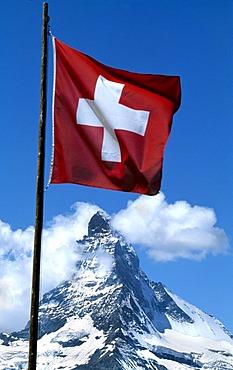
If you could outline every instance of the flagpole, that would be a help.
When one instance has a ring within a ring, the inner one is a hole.
[[[32,280],[31,303],[30,326],[29,348],[28,365],[28,370],[36,370],[37,352],[38,326],[39,308],[40,273],[41,245],[43,222],[44,194],[44,174],[45,152],[45,137],[46,115],[46,95],[47,73],[47,62],[48,24],[49,20],[48,13],[48,3],[43,3],[42,35],[42,47],[41,70],[40,93],[40,117],[39,122],[38,145],[38,159],[37,174],[36,197],[35,233],[34,238],[34,252],[33,257]]]

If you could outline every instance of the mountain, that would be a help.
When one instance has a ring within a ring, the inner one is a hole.
[[[225,327],[216,319],[181,299],[166,288],[163,284],[150,281],[140,268],[138,258],[132,246],[120,235],[111,228],[108,216],[98,211],[89,222],[88,233],[81,241],[77,241],[77,271],[72,277],[44,295],[40,303],[38,353],[38,370],[153,370],[180,370],[197,369],[214,370],[233,369],[233,337]],[[23,330],[9,334],[0,334],[0,370],[27,369],[29,327],[28,323]]]

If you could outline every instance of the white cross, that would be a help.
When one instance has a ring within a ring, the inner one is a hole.
[[[113,82],[106,79],[100,75],[98,78],[95,89],[94,100],[80,98],[78,104],[76,115],[77,124],[99,127],[103,127],[104,129],[102,148],[101,157],[103,161],[121,162],[121,153],[119,144],[114,130],[119,129],[133,132],[143,136],[145,135],[147,125],[149,116],[149,111],[135,110],[119,103],[122,92],[125,85],[120,83]]]

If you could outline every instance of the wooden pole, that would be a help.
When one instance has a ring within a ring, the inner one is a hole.
[[[46,96],[47,74],[47,49],[48,27],[49,18],[48,15],[48,3],[44,3],[43,6],[42,35],[42,47],[41,70],[40,95],[40,117],[39,122],[38,145],[38,159],[37,176],[36,199],[36,210],[35,225],[34,246],[33,265],[32,278],[31,304],[30,325],[29,351],[28,364],[28,370],[36,370],[37,352],[38,326],[39,306],[40,275],[41,244],[43,223],[44,190],[44,174],[45,152],[45,137],[46,115]]]

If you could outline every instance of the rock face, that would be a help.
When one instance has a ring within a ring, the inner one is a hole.
[[[179,298],[168,290],[162,283],[150,282],[139,266],[139,260],[132,246],[120,235],[111,229],[108,217],[99,211],[91,219],[88,228],[88,235],[77,242],[78,254],[82,256],[77,262],[77,271],[72,277],[44,295],[40,303],[39,320],[38,369],[95,370],[139,370],[210,369],[214,370],[233,369],[233,337],[219,321]],[[27,369],[29,325],[23,330],[9,334],[0,334],[0,369]]]

